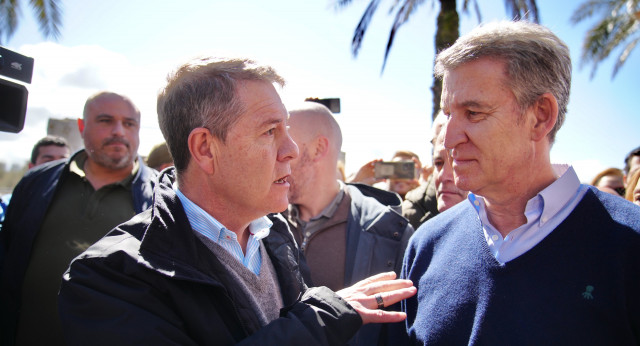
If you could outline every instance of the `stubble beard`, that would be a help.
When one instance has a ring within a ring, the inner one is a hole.
[[[124,156],[118,157],[112,157],[107,154],[100,152],[93,151],[88,154],[91,159],[99,165],[112,170],[121,170],[128,167],[133,164],[134,158],[130,152],[126,152]]]

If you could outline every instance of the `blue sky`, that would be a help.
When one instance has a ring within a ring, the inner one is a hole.
[[[382,2],[365,38],[359,55],[355,60],[349,51],[352,34],[369,0],[354,0],[350,7],[338,10],[327,0],[284,1],[241,0],[163,1],[150,2],[117,0],[108,2],[65,0],[61,38],[57,41],[45,40],[39,33],[26,1],[22,1],[23,13],[21,24],[13,38],[5,43],[6,47],[35,58],[34,79],[28,87],[30,93],[25,129],[19,134],[0,133],[0,156],[7,163],[22,163],[28,159],[32,145],[46,133],[46,118],[78,118],[86,97],[99,90],[108,89],[129,95],[142,111],[140,154],[146,155],[152,146],[162,141],[155,114],[155,97],[167,73],[185,59],[200,54],[224,54],[247,55],[275,66],[288,82],[281,94],[286,104],[291,106],[307,97],[341,97],[342,112],[336,116],[342,128],[348,173],[374,158],[390,159],[394,150],[407,149],[417,152],[425,162],[430,161],[429,128],[431,124],[431,68],[434,56],[433,40],[437,1],[427,1],[398,33],[383,75],[379,74],[392,17],[388,12],[391,1]],[[587,182],[599,171],[607,167],[622,167],[625,154],[640,144],[637,133],[640,128],[640,117],[636,114],[640,71],[640,53],[635,50],[615,79],[611,79],[613,59],[601,65],[594,78],[590,79],[590,65],[580,69],[580,47],[589,23],[574,26],[569,23],[570,16],[581,1],[538,0],[541,22],[550,28],[570,46],[574,67],[572,93],[566,123],[560,131],[552,151],[552,161],[570,163],[575,166],[582,181]],[[478,0],[483,21],[506,19],[503,2]],[[478,23],[474,13],[461,14],[461,33],[465,33]]]

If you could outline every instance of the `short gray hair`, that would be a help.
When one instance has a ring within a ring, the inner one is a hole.
[[[176,170],[180,172],[187,168],[191,155],[188,146],[188,137],[192,130],[199,127],[205,127],[216,137],[224,142],[230,129],[244,111],[245,106],[237,98],[237,82],[242,81],[263,81],[284,86],[285,80],[271,67],[258,64],[252,60],[244,58],[229,58],[199,57],[189,61],[167,76],[167,84],[159,93],[157,103],[157,109],[159,125],[173,158]]]
[[[535,103],[541,95],[548,92],[554,95],[558,103],[558,118],[555,125],[548,136],[551,143],[555,141],[555,135],[562,125],[566,116],[571,84],[571,73],[572,69],[569,49],[565,43],[546,27],[534,23],[523,21],[500,21],[479,26],[467,34],[461,37],[450,47],[442,51],[437,55],[433,74],[438,78],[442,79],[445,73],[465,63],[484,57],[490,57],[503,60],[506,65],[507,85],[513,93],[522,112]]]

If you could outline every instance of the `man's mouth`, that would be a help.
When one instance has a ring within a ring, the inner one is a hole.
[[[286,176],[284,177],[279,179],[274,182],[277,184],[282,184],[287,183],[288,176]]]
[[[104,146],[123,146],[128,148],[129,147],[129,143],[125,140],[117,138],[113,138],[109,139],[104,142]]]

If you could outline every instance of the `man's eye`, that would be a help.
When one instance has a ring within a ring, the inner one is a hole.
[[[269,130],[264,133],[268,135],[273,135],[275,132],[275,128],[273,128],[269,129]]]

